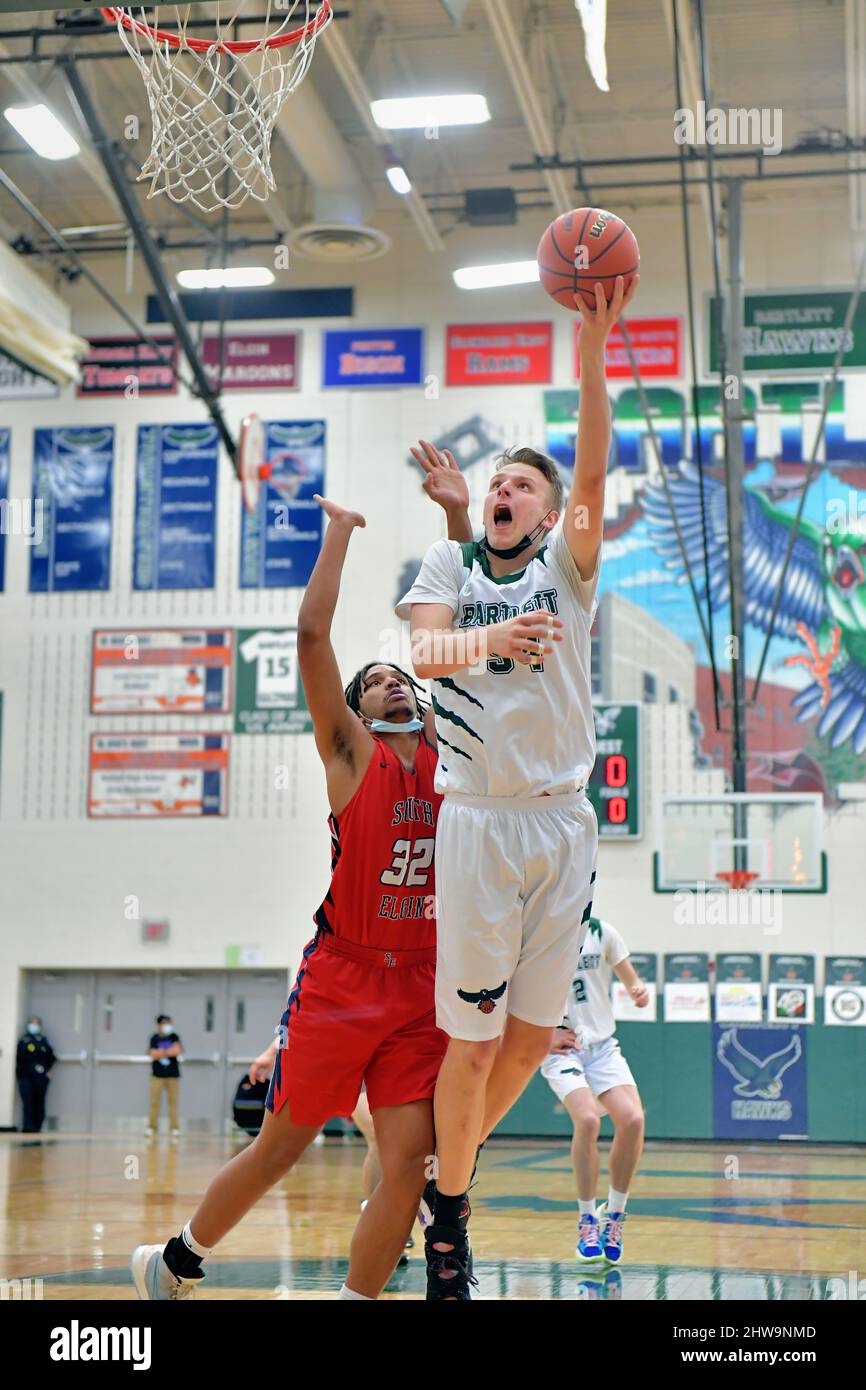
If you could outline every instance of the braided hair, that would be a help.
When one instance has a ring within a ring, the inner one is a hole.
[[[368,663],[359,670],[345,688],[344,692],[347,704],[356,714],[361,714],[360,703],[364,680],[367,672],[375,666],[386,665],[397,672],[407,680],[414,691],[419,714],[422,719],[428,707],[427,703],[422,697],[426,695],[425,691],[411,675],[395,664],[375,661]]]

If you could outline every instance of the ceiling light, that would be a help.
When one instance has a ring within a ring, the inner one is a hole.
[[[399,165],[387,167],[386,174],[389,182],[392,188],[397,194],[405,195],[412,191],[412,184],[405,170]]]
[[[448,95],[385,99],[371,102],[371,111],[376,124],[382,128],[391,129],[421,128],[484,123],[491,118],[485,97],[479,94],[448,94]]]
[[[249,287],[271,285],[274,281],[275,277],[272,271],[265,267],[235,267],[233,268],[199,269],[180,271],[177,275],[178,282],[184,288],[193,290]]]
[[[50,109],[42,103],[31,106],[6,108],[4,114],[7,120],[41,157],[52,160],[64,160],[80,153],[80,146]]]
[[[462,289],[476,289],[530,283],[539,280],[538,264],[534,259],[500,264],[464,267],[453,271],[453,278],[457,286]]]

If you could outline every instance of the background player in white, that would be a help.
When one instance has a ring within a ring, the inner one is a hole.
[[[604,491],[611,432],[604,359],[606,338],[634,291],[618,277],[610,304],[597,284],[595,310],[582,310],[580,405],[573,482],[566,503],[557,464],[529,448],[504,455],[484,502],[484,538],[479,542],[440,541],[429,549],[416,581],[397,607],[398,616],[411,618],[414,669],[419,678],[432,679],[439,757],[435,786],[445,794],[437,831],[436,868],[438,928],[436,985],[437,1023],[451,1037],[435,1097],[438,1175],[432,1223],[425,1232],[429,1299],[471,1297],[467,1191],[479,1144],[517,1099],[550,1047],[550,1030],[560,1022],[577,959],[581,926],[589,916],[597,837],[595,815],[584,791],[595,757],[590,675],[590,630],[595,609],[603,525]]]
[[[615,1021],[610,997],[611,979],[615,973],[639,1008],[647,1007],[650,995],[628,959],[628,950],[620,934],[607,921],[591,916],[569,997],[563,1024],[554,1034],[553,1046],[540,1071],[570,1115],[574,1129],[571,1153],[577,1185],[580,1218],[576,1255],[579,1261],[620,1260],[622,1249],[622,1230],[629,1190],[641,1156],[644,1133],[644,1112],[636,1084],[615,1036]],[[615,1134],[609,1160],[610,1187],[606,1203],[596,1213],[596,1195],[600,1165],[597,1143],[600,1125],[596,1096],[613,1121]],[[599,1215],[605,1223],[600,1229]]]

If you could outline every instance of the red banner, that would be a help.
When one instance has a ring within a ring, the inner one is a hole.
[[[177,388],[176,372],[178,351],[175,338],[155,338],[155,342],[164,354],[164,358],[150,345],[132,337],[96,337],[89,340],[90,348],[88,355],[81,363],[81,379],[77,388],[77,396],[105,396],[125,394],[129,398],[176,393]]]
[[[550,384],[552,368],[552,325],[548,322],[449,325],[446,331],[446,385],[451,386],[477,386],[523,384]]]
[[[256,334],[228,333],[223,340],[223,358],[222,389],[226,391],[272,389],[288,390],[298,388],[298,355],[299,337],[297,333],[273,334]],[[203,343],[203,362],[209,375],[216,384],[219,358],[219,337],[207,336]]]
[[[675,378],[682,376],[682,321],[679,317],[661,318],[629,318],[627,324],[630,341],[641,378]],[[632,378],[631,368],[620,328],[616,324],[608,339],[606,349],[606,376],[611,379]],[[581,324],[579,320],[575,327],[575,380],[579,380],[580,368],[578,345]]]

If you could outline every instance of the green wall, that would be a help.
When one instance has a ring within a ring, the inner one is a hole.
[[[692,1023],[618,1023],[617,1038],[634,1074],[645,1108],[647,1139],[713,1138],[712,1085],[712,1025]],[[816,1001],[816,1024],[802,1027],[807,1036],[806,1057],[808,1134],[813,1141],[866,1142],[866,1028],[823,1027],[823,1000]],[[537,1073],[524,1095],[495,1131],[502,1136],[570,1135],[570,1121],[547,1084]],[[606,1117],[602,1124],[602,1137],[612,1134],[612,1125]]]

